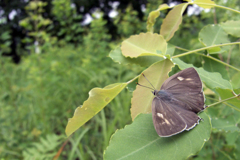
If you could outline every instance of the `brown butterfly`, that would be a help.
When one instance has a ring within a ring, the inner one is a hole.
[[[155,129],[159,136],[164,137],[168,137],[182,132],[185,130],[189,130],[193,128],[198,124],[201,118],[196,114],[205,109],[205,103],[204,105],[205,98],[202,89],[202,83],[200,78],[197,72],[194,68],[187,68],[175,74],[167,79],[162,85],[160,90],[154,89],[153,93],[155,97],[152,102],[152,114],[153,122]],[[148,78],[143,75],[146,79]]]

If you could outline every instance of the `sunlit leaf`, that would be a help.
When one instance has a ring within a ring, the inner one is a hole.
[[[163,58],[162,57],[150,56],[141,56],[136,58],[124,57],[122,54],[121,49],[120,47],[116,47],[115,49],[110,52],[109,57],[113,59],[113,61],[118,62],[120,64],[126,65],[129,64],[137,64],[141,66],[149,66],[154,63],[158,61],[163,60]]]
[[[149,32],[147,33],[142,33],[138,35],[131,36],[131,37],[123,41],[121,46],[122,54],[126,57],[130,57],[149,56],[157,56],[164,57],[167,48],[167,44],[165,40],[161,35],[157,34],[149,33]]]
[[[142,114],[138,115],[131,125],[127,125],[124,129],[118,130],[112,137],[109,145],[105,152],[104,157],[105,160],[115,160],[120,159],[125,160],[152,160],[159,159],[163,160],[186,159],[190,156],[194,155],[200,151],[204,144],[209,139],[211,131],[211,125],[209,117],[203,112],[198,115],[205,121],[201,121],[196,127],[189,131],[185,131],[177,135],[170,137],[159,137],[154,128],[151,114]]]
[[[89,93],[89,98],[83,103],[82,107],[80,107],[76,108],[75,112],[73,117],[69,119],[65,132],[66,132],[67,136],[69,136],[89,120],[100,111],[115,97],[125,88],[128,83],[115,83],[117,84],[112,84],[107,86],[104,88],[96,88],[92,89]]]
[[[174,33],[178,30],[179,26],[182,22],[182,15],[188,5],[188,3],[183,3],[176,6],[168,13],[166,17],[163,21],[162,26],[161,24],[160,34],[168,41],[173,37]]]
[[[230,43],[227,33],[218,25],[206,25],[199,33],[199,41],[205,46],[212,46],[224,43]],[[216,53],[216,51],[219,51],[219,47],[214,47],[216,48],[211,48],[211,49],[207,51],[210,53]],[[224,50],[222,51],[229,49],[229,46],[225,46],[221,48]]]
[[[240,37],[240,20],[236,21],[230,20],[231,21],[227,21],[225,22],[220,24],[221,26],[224,30],[226,32],[231,35],[235,37]]]
[[[177,58],[174,58],[173,61],[175,63],[179,66],[182,70],[190,67],[194,67],[197,71],[201,79],[207,87],[211,89],[218,88],[227,89],[231,89],[232,91],[232,87],[230,83],[230,82],[222,78],[221,74],[220,74],[216,72],[208,72],[206,71],[202,68],[197,68],[192,65],[193,64],[188,64]]]
[[[143,86],[137,86],[135,91],[133,92],[133,96],[131,102],[132,103],[131,110],[131,116],[133,120],[138,114],[143,113],[151,113],[151,106],[154,95],[152,94],[150,89],[142,87]],[[144,73],[144,74],[152,84],[155,88],[159,90],[163,82],[168,78],[168,74],[173,66],[173,63],[168,59],[161,61],[154,64],[142,72]],[[152,88],[151,86],[145,78],[141,75],[140,75],[138,83],[142,85],[151,87]]]
[[[201,7],[206,9],[210,9],[210,8],[214,7],[215,4],[214,1],[210,0],[194,0],[193,4],[196,4]]]
[[[153,27],[156,21],[156,17],[157,19],[160,15],[160,11],[163,10],[167,9],[170,7],[166,4],[163,4],[159,6],[158,9],[150,12],[147,20],[147,29],[149,32],[153,32],[154,28]]]

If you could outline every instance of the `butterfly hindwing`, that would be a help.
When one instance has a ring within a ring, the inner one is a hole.
[[[196,126],[199,122],[199,121],[201,118],[195,113],[191,111],[186,110],[180,107],[173,104],[171,104],[172,108],[174,108],[174,109],[178,114],[184,121],[187,125],[186,130],[189,130]]]
[[[155,97],[152,102],[152,114],[153,122],[155,129],[160,137],[168,137],[174,135],[183,131],[187,128],[187,124],[185,122],[177,112],[172,108],[171,104],[169,104],[157,97]]]

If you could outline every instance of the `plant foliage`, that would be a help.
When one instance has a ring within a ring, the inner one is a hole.
[[[126,64],[133,63],[147,65],[143,61],[145,60],[153,64],[141,73],[145,74],[157,89],[159,88],[166,78],[174,65],[181,70],[190,67],[194,67],[198,72],[205,86],[221,99],[214,103],[211,99],[207,97],[207,104],[208,108],[201,115],[206,121],[202,122],[189,132],[184,132],[176,136],[165,138],[159,138],[154,131],[150,114],[144,115],[151,112],[151,101],[153,97],[146,88],[137,87],[133,94],[131,112],[133,123],[114,133],[110,141],[109,147],[104,151],[104,159],[185,159],[192,155],[196,154],[202,149],[205,142],[209,140],[211,131],[211,123],[208,118],[214,116],[211,113],[212,108],[222,103],[226,104],[237,111],[235,116],[229,117],[229,120],[224,124],[217,117],[213,122],[212,127],[222,131],[221,127],[230,133],[239,132],[238,119],[240,101],[238,98],[240,94],[238,90],[233,90],[233,82],[229,80],[225,74],[226,66],[239,73],[238,65],[236,67],[218,59],[215,54],[221,55],[227,52],[232,52],[231,46],[240,45],[240,41],[233,42],[227,37],[233,33],[227,31],[228,22],[233,25],[233,28],[237,28],[238,20],[234,22],[232,20],[224,22],[224,25],[213,24],[203,27],[199,33],[198,40],[202,45],[199,49],[193,48],[188,51],[182,48],[174,47],[183,51],[181,54],[173,53],[171,47],[167,47],[168,43],[174,36],[176,32],[179,28],[182,22],[183,13],[188,5],[195,4],[203,8],[208,9],[215,7],[229,9],[218,5],[209,0],[196,0],[174,6],[165,18],[161,26],[160,34],[153,34],[153,26],[157,17],[161,15],[154,11],[149,14],[148,23],[148,33],[141,33],[138,35],[134,35],[122,42],[121,48],[118,47],[109,54],[117,62]],[[195,67],[191,61],[186,62],[180,58],[189,56],[194,54],[201,57],[204,61],[204,66],[201,67]],[[86,102],[93,104],[101,95],[93,98],[90,93],[90,97]],[[69,127],[74,122],[68,121],[66,133],[71,128],[71,133],[77,128]],[[167,5],[160,5],[157,11],[159,11],[170,8]],[[150,61],[149,57],[163,58],[156,62]],[[140,74],[138,78],[139,83],[145,85],[143,78]],[[84,111],[84,107],[82,107],[81,114],[86,116],[88,111]],[[217,67],[220,65],[223,66],[221,73]],[[102,96],[108,93],[102,88]],[[78,121],[79,127],[83,124],[82,121]],[[97,106],[93,107],[92,112],[96,111]],[[235,154],[227,156],[236,158]],[[231,11],[240,14],[236,9]],[[205,70],[204,67],[210,66],[212,67]],[[78,118],[79,115],[74,114],[74,118]],[[219,65],[210,65],[214,63],[219,63]],[[191,150],[185,148],[190,145]],[[115,96],[121,91],[117,90]],[[231,124],[228,129],[227,124]],[[134,77],[130,82],[135,80]],[[232,113],[230,109],[228,113]],[[233,35],[238,37],[237,34]],[[162,145],[164,146],[161,150]]]

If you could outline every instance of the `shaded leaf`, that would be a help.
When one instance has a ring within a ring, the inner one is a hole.
[[[234,75],[231,80],[232,85],[234,89],[239,89],[240,87],[240,79],[239,81],[240,76],[240,72],[239,72],[235,74]]]
[[[211,59],[206,57],[202,57],[204,61],[203,67],[204,69],[205,70],[209,72],[217,72],[221,74],[224,79],[229,80],[228,71],[227,73],[226,67],[222,64]]]
[[[226,101],[221,104],[207,108],[207,111],[210,116],[211,116],[212,122],[213,131],[222,131],[231,132],[240,131],[239,125],[240,121],[240,100],[236,98]],[[220,98],[218,99],[223,100],[229,98],[234,96],[234,95],[231,90],[227,89],[223,89],[217,88],[216,91],[218,94]]]
[[[149,66],[154,63],[158,61],[163,60],[163,58],[162,57],[150,56],[138,57],[136,58],[124,57],[122,54],[120,46],[118,47],[117,47],[113,50],[110,52],[109,57],[113,59],[113,61],[118,62],[120,64],[125,64],[123,65],[132,64],[137,64],[141,66]]]
[[[212,125],[213,129],[220,131],[233,132],[238,131],[236,132],[240,132],[240,130],[238,126],[236,125],[239,125],[239,119],[240,121],[239,116],[240,116],[239,112],[233,112],[233,113],[225,117],[218,117],[212,118]]]
[[[72,118],[69,119],[65,132],[66,132],[67,136],[69,136],[89,120],[100,111],[115,97],[125,88],[128,83],[115,83],[117,84],[112,84],[107,86],[103,88],[93,88],[89,93],[89,98],[84,102],[82,107],[77,107],[74,114]]]
[[[159,137],[154,128],[151,114],[142,114],[138,115],[131,125],[127,125],[124,129],[118,130],[112,137],[109,145],[105,152],[104,157],[105,160],[115,160],[119,159],[138,160],[153,160],[157,159],[166,160],[176,159],[180,160],[182,159],[186,159],[190,156],[195,154],[200,151],[206,141],[209,139],[211,131],[211,125],[209,117],[203,112],[198,115],[205,120],[201,121],[196,127],[189,131],[185,131],[177,135],[169,137]]]
[[[168,43],[166,55],[169,55],[170,57],[174,55],[175,49],[175,45],[170,44]]]
[[[141,33],[138,35],[131,36],[131,37],[123,41],[121,46],[122,54],[126,57],[130,57],[149,56],[155,56],[164,57],[167,47],[167,43],[164,38],[160,35],[151,33],[147,32],[149,33]]]
[[[138,81],[137,77],[135,80],[128,84],[126,88],[131,92],[133,92],[136,88],[137,84],[136,84]]]
[[[234,93],[232,90],[228,89],[223,89],[217,88],[216,91],[219,95],[221,99],[222,100],[233,97],[239,94],[240,94],[240,93]],[[223,103],[227,103],[230,107],[231,106],[236,109],[238,109],[239,112],[240,110],[240,98],[238,98],[240,97],[229,100]]]
[[[233,133],[228,133],[226,136],[226,141],[228,145],[234,145],[235,144],[237,139],[239,136],[239,132],[231,132]]]
[[[151,106],[154,95],[152,94],[150,89],[142,87],[143,86],[137,86],[135,91],[133,92],[133,96],[131,100],[131,105],[132,103],[131,110],[131,116],[133,120],[138,114],[143,113],[151,113]],[[165,60],[158,62],[154,64],[142,72],[144,73],[144,74],[152,84],[155,88],[159,90],[163,82],[168,78],[168,74],[173,66],[173,64],[169,59],[165,59]],[[148,81],[141,75],[140,76],[138,82],[140,84],[145,86],[149,86],[152,88]]]
[[[174,33],[178,30],[179,26],[182,22],[182,15],[188,5],[188,3],[183,3],[176,6],[168,13],[161,26],[160,33],[166,40],[167,41],[168,41],[173,37]]]
[[[236,159],[240,159],[240,146],[239,148],[240,144],[240,138],[238,138],[235,145],[237,146],[236,149],[235,155]]]
[[[204,27],[203,27],[199,33],[199,41],[205,46],[213,46],[219,44],[226,43],[230,43],[227,33],[218,25],[208,25]],[[216,50],[218,54],[219,52],[219,47],[214,47],[207,51],[210,53],[216,53]],[[223,51],[228,49],[231,47],[227,46],[223,46],[225,47],[222,47]]]
[[[235,37],[240,37],[240,20],[236,21],[230,20],[231,21],[227,21],[225,22],[220,24],[221,26],[224,30],[226,32],[231,35]]]
[[[222,77],[219,73],[213,72],[208,72],[206,71],[202,68],[197,68],[192,65],[193,64],[188,64],[184,62],[178,58],[174,58],[172,61],[178,65],[182,70],[190,67],[194,67],[197,71],[201,79],[207,87],[211,89],[218,88],[227,89],[231,89],[232,91],[232,87],[230,83],[230,82],[222,78]]]

